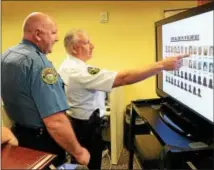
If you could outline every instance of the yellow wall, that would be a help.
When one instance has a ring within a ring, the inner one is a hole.
[[[21,1],[15,2],[8,2],[4,1],[2,4],[2,51],[5,51],[9,47],[18,43],[22,37],[21,28],[23,20],[29,13],[37,11],[43,12],[53,16],[58,24],[59,34],[60,39],[59,43],[55,45],[53,53],[48,56],[50,57],[57,69],[65,57],[65,52],[63,46],[63,38],[66,32],[71,28],[82,28],[88,31],[95,46],[94,53],[94,58],[88,63],[112,70],[121,70],[139,67],[143,67],[154,62],[155,60],[154,22],[162,18],[163,16],[163,10],[168,9],[186,8],[196,6],[196,1],[146,1],[136,2],[132,1],[126,2],[117,1],[111,2],[101,1],[95,2],[91,1],[85,2],[72,2],[67,1],[61,2],[53,1],[41,2],[30,1],[32,2]],[[126,104],[132,100],[143,98],[151,98],[156,96],[155,91],[155,78],[153,77],[143,82],[124,87],[125,95],[125,102]],[[104,11],[109,12],[109,22],[105,24],[101,24],[99,21],[99,14]]]

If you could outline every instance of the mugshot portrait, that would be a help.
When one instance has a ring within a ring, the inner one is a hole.
[[[191,86],[189,83],[189,87],[188,91],[191,93],[192,93]]]
[[[198,76],[198,84],[201,85],[202,84],[201,80],[201,76]]]
[[[198,55],[200,55],[201,57],[202,53],[202,47],[200,45],[198,48]]]
[[[177,83],[177,87],[180,87],[180,81],[178,79]]]
[[[193,51],[194,55],[198,54],[197,53],[197,48],[198,47],[194,46]]]
[[[171,76],[171,83],[173,86],[174,81],[173,83],[173,78]]]
[[[174,48],[174,53],[177,53],[177,49],[175,45]]]
[[[185,47],[185,54],[189,54],[188,53],[187,49],[189,48]]]
[[[194,73],[193,78],[193,82],[196,83],[196,75]]]
[[[179,70],[175,71],[177,72],[177,76],[180,77],[180,71]]]
[[[191,61],[193,62],[193,69],[196,69],[196,60]]]
[[[183,89],[183,82],[181,82],[181,89]]]
[[[169,77],[169,82],[171,85],[171,77]]]
[[[177,49],[177,53],[181,54],[180,53],[180,46],[178,46]]]
[[[193,87],[193,94],[196,95],[196,87]]]
[[[184,86],[184,90],[187,91],[187,84],[185,82]]]
[[[212,89],[213,89],[213,80],[211,79],[209,79],[209,86],[208,87]]]
[[[170,53],[170,46],[167,46],[167,52]]]
[[[214,56],[214,50],[213,46],[210,46],[209,51],[209,56]]]
[[[193,74],[189,73],[189,81],[192,81],[192,75]]]
[[[200,61],[198,61],[198,70],[201,70],[202,62]]]
[[[206,71],[204,72],[208,71],[207,64],[207,62],[204,62],[203,65],[203,71]]]
[[[166,82],[168,82],[168,76],[166,76],[165,79]]]
[[[176,79],[174,79],[174,84],[176,87]]]
[[[171,46],[171,50],[170,50],[172,54],[173,52],[173,46]]]
[[[197,94],[200,98],[201,96],[201,90],[202,89],[198,88],[198,93]]]
[[[170,83],[173,84],[174,82],[174,80],[171,76],[170,81]]]
[[[213,73],[213,63],[209,63],[209,72],[212,73]]]
[[[205,76],[203,79],[203,86],[206,86],[207,88],[207,80]]]
[[[203,50],[203,55],[206,56],[208,55],[208,52],[207,47],[204,47]]]
[[[177,76],[180,77],[180,72],[181,71],[177,70]]]
[[[192,51],[192,46],[189,46],[189,53],[190,55],[193,54]]]
[[[185,72],[185,79],[187,80],[188,79],[187,72]]]
[[[169,83],[171,83],[171,77],[169,75]]]
[[[183,71],[181,71],[181,78],[183,78]]]
[[[189,60],[189,68],[192,68],[192,60]]]

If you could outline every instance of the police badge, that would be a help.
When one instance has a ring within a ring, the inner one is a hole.
[[[57,72],[56,71],[54,68],[44,68],[41,73],[42,80],[46,83],[49,84],[55,84],[57,82],[58,76]]]
[[[98,68],[92,67],[88,67],[88,73],[92,74],[90,75],[94,75],[98,73],[99,73],[100,69]]]

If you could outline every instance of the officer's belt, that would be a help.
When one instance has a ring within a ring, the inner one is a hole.
[[[19,124],[15,123],[13,128],[18,131],[21,131],[22,133],[31,134],[38,135],[47,134],[48,133],[46,128],[42,127],[43,128],[30,128]]]

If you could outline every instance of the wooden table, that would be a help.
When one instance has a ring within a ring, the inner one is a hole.
[[[2,169],[43,169],[50,165],[54,158],[55,160],[56,156],[56,155],[40,151],[22,147],[18,146],[13,146],[6,144],[7,145],[2,145],[1,155]]]

